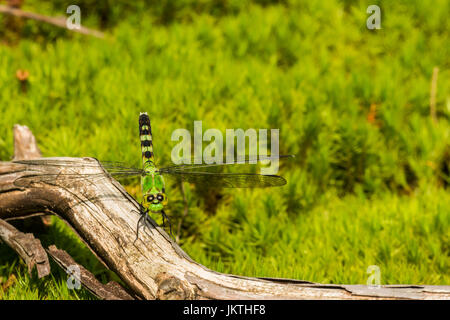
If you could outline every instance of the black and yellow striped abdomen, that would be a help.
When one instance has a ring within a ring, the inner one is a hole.
[[[141,113],[139,119],[139,127],[141,146],[143,162],[144,164],[149,161],[154,162],[153,155],[152,135],[151,130],[150,119],[147,113]]]

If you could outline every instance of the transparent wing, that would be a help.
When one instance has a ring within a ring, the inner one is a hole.
[[[220,163],[211,163],[209,164],[204,162],[212,162],[216,159],[203,159],[189,158],[181,160],[180,161],[181,164],[167,167],[159,169],[160,172],[165,173],[171,173],[175,171],[196,170],[202,167],[201,171],[208,170],[215,170],[213,169],[203,169],[205,168],[209,168],[226,166],[237,165],[251,165],[260,164],[264,165],[266,162],[273,161],[278,161],[281,159],[294,158],[294,155],[280,155],[276,156],[270,155],[268,156],[248,155],[234,157],[236,158],[231,161],[227,161],[225,156]],[[197,165],[196,162],[200,162]]]
[[[26,186],[30,183],[46,182],[44,183],[59,185],[70,184],[83,181],[88,181],[92,183],[101,179],[110,178],[110,176],[110,175],[104,173],[92,174],[72,174],[63,173],[59,174],[32,174],[25,176],[16,179],[14,183],[18,186]],[[135,174],[115,174],[111,175],[116,179],[134,178],[138,176]]]
[[[35,174],[31,174],[20,178],[15,181],[18,186],[25,185],[31,182],[44,182],[53,184],[57,183],[73,183],[77,181],[95,181],[99,179],[107,178],[111,176],[117,179],[121,179],[135,177],[142,175],[143,171],[142,169],[131,167],[119,162],[100,162],[101,167],[99,166],[99,162],[97,160],[91,159],[85,163],[78,160],[67,160],[59,158],[55,159],[47,158],[46,159],[24,160],[12,161],[15,163],[23,164],[28,166],[28,170],[36,172]],[[76,172],[80,167],[91,169],[96,172],[88,174],[80,174]],[[44,174],[40,173],[44,168],[46,171],[51,167],[51,173]],[[106,173],[100,168],[103,167],[108,172]]]
[[[259,188],[281,186],[286,185],[286,180],[280,176],[272,175],[265,175],[249,173],[219,173],[203,172],[175,170],[174,171],[162,173],[187,182],[216,188],[220,187],[229,188]]]
[[[58,158],[44,158],[46,159],[23,160],[17,160],[12,162],[18,163],[36,167],[41,166],[48,166],[65,168],[70,167],[78,168],[82,167],[93,168],[98,167],[98,163],[110,173],[127,173],[142,174],[143,170],[129,165],[125,163],[120,162],[104,161],[99,161],[93,158],[86,158],[91,161],[84,162],[80,162],[80,160],[74,160]]]

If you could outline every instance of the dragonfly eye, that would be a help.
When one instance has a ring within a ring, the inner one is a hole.
[[[147,201],[149,202],[152,202],[154,199],[154,195],[150,195],[147,197]]]
[[[159,201],[163,201],[164,198],[163,195],[159,194],[157,196],[157,200]]]

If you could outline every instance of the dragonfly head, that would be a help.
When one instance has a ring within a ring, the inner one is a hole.
[[[148,208],[152,212],[159,212],[164,209],[164,207],[167,203],[167,198],[165,193],[157,191],[158,190],[151,190],[153,191],[149,193],[144,196],[144,198],[143,205]]]

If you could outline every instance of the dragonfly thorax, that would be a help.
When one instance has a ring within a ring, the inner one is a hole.
[[[145,173],[142,177],[142,179],[143,206],[144,206],[153,212],[158,212],[162,210],[167,203],[167,198],[165,192],[165,185],[164,180],[162,176],[155,167],[152,171],[149,167],[145,172]]]

